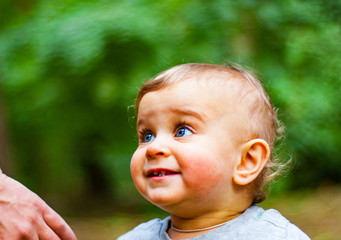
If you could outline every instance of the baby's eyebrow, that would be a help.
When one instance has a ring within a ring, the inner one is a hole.
[[[204,121],[205,115],[204,113],[199,112],[195,110],[191,107],[187,107],[185,106],[183,107],[175,107],[170,109],[171,113],[172,112],[178,113],[183,115],[192,116],[196,118],[201,121]]]
[[[206,114],[202,112],[200,112],[196,110],[192,107],[186,106],[183,106],[179,107],[170,107],[172,108],[168,109],[166,115],[167,113],[174,114],[179,114],[182,116],[190,116],[195,118],[202,122],[204,122],[206,117]],[[148,122],[149,115],[147,114],[148,115],[140,118],[140,117],[137,118],[137,122],[136,125],[138,129],[140,127],[138,126],[142,126],[147,122]]]

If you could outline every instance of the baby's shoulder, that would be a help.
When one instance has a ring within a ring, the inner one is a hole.
[[[126,240],[153,239],[159,239],[159,234],[162,229],[167,227],[170,217],[166,217],[168,218],[162,219],[157,218],[144,223],[142,223],[137,226],[132,230],[119,237],[117,240]]]
[[[264,236],[270,236],[274,239],[286,239],[309,240],[310,238],[301,230],[297,226],[293,224],[280,213],[276,209],[271,209],[265,210],[257,206],[253,206],[250,210],[249,217],[249,230],[253,230],[255,234],[259,236],[263,239],[268,239]]]

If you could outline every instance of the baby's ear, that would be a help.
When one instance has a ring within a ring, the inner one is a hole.
[[[268,160],[270,155],[270,150],[269,146],[265,140],[259,139],[254,139],[242,145],[242,154],[241,158],[234,171],[233,180],[236,184],[241,185],[246,185],[250,183],[257,178],[258,175],[260,174]]]

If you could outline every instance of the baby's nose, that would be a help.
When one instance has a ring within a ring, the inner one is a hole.
[[[168,146],[160,141],[159,141],[156,139],[147,147],[146,154],[147,159],[154,159],[162,157],[168,157],[171,153],[171,152]]]

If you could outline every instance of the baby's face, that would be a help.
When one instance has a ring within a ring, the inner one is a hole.
[[[236,110],[233,101],[229,101],[228,92],[217,86],[210,86],[204,83],[198,84],[191,80],[187,80],[168,88],[146,94],[140,102],[137,120],[137,129],[139,133],[139,144],[131,160],[131,171],[134,182],[140,193],[147,199],[159,207],[171,213],[186,216],[190,216],[200,211],[212,211],[212,207],[218,209],[225,208],[233,194],[232,174],[241,156],[241,145],[235,140],[236,132],[235,125],[239,123],[235,120]]]

